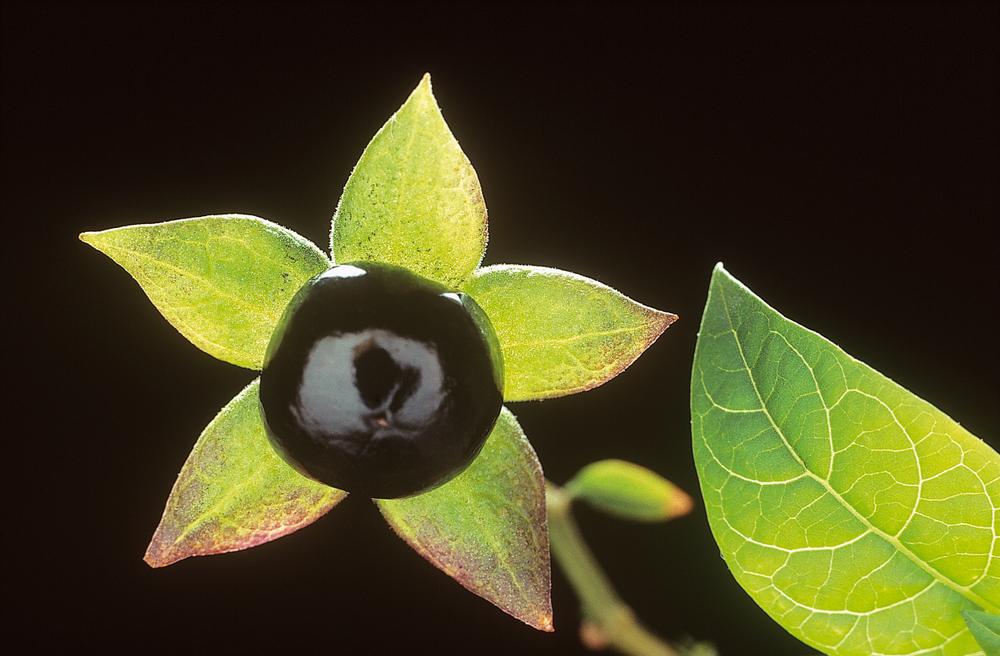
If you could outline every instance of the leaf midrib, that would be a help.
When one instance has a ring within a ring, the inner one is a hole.
[[[534,597],[515,573],[518,568],[511,566],[514,561],[508,555],[508,551],[498,537],[498,532],[484,519],[484,515],[474,512],[468,513],[477,526],[479,535],[485,537],[491,548],[491,553],[497,556],[498,563],[497,568],[503,570],[509,583],[517,589],[520,597],[530,607],[534,607]],[[505,447],[514,452],[519,461],[524,455],[521,440],[524,439],[509,422],[512,417],[505,417],[503,413],[499,421],[505,421],[504,429],[513,440],[513,444],[505,440]],[[450,576],[454,578],[464,587],[477,594],[474,583],[471,578],[462,579],[454,576],[461,568],[455,569],[447,565],[437,558],[431,557],[432,562]],[[411,539],[418,544],[426,555],[431,553],[424,545],[415,539],[417,532],[413,523],[396,513],[393,517],[398,524],[404,524]],[[467,506],[474,510],[471,500],[478,496],[482,496],[475,488],[463,484],[464,493],[452,495],[457,499],[464,499]],[[517,514],[529,519],[530,515],[516,504],[510,504],[508,499],[498,495],[492,495],[504,508],[515,507]],[[450,543],[437,523],[431,523],[436,532],[446,541]],[[497,596],[493,602],[498,606],[505,601],[502,596]],[[538,536],[531,530],[532,541],[538,546]],[[457,541],[461,543],[465,542],[465,537],[460,535]],[[455,552],[453,548],[449,554],[455,559]],[[462,561],[461,557],[455,560]]]
[[[245,310],[251,315],[256,315],[259,319],[275,320],[271,313],[261,310],[250,304],[244,299],[230,293],[224,292],[219,285],[204,277],[166,261],[154,257],[144,252],[118,246],[108,246],[108,248],[130,254],[136,258],[143,259],[179,274],[191,280],[196,281],[222,298]],[[159,290],[164,288],[160,285],[155,283],[151,276],[143,276],[148,280],[154,283]],[[167,305],[171,309],[177,309],[183,307],[194,307],[196,306]]]
[[[624,334],[644,334],[652,331],[645,330],[659,322],[653,321],[638,323],[608,330],[580,333],[568,337],[540,338],[542,339],[508,341],[507,346],[512,347],[567,346],[583,340],[604,337],[611,337]]]

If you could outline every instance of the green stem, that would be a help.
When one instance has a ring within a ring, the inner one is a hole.
[[[598,649],[609,647],[629,656],[681,656],[686,653],[660,639],[641,624],[630,607],[619,597],[584,541],[571,512],[571,497],[552,482],[547,482],[548,532],[552,554],[580,598],[584,620],[581,629],[581,638],[588,647]],[[714,650],[706,651],[706,645],[696,645],[697,654],[714,654]]]

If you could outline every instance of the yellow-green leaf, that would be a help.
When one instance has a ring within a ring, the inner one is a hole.
[[[290,230],[256,217],[241,215],[220,215],[125,227],[81,234],[80,239],[109,256],[133,276],[166,319],[199,348],[220,359],[246,368],[259,369],[271,334],[287,303],[305,281],[329,267],[329,260],[314,244]]]
[[[960,612],[979,609],[995,613],[1000,609],[1000,455],[938,409],[847,354],[821,336],[784,318],[718,265],[714,273],[697,344],[692,375],[691,406],[694,454],[710,526],[735,578],[768,613],[794,635],[830,655],[847,656],[877,654],[945,656],[980,653]]]
[[[163,515],[145,555],[146,562],[154,567],[162,567],[192,556],[215,554],[245,549],[282,537],[313,522],[346,497],[346,493],[305,478],[276,455],[268,442],[259,412],[257,379],[232,400],[205,429],[184,465],[172,490]]]
[[[505,372],[505,401],[519,401],[558,397],[594,388],[613,378],[631,364],[678,317],[641,305],[602,283],[575,274],[548,268],[512,265],[499,265],[477,269],[464,288],[487,313],[497,333],[503,353]]]
[[[545,482],[536,456],[515,418],[504,408],[480,455],[465,472],[440,488],[412,498],[376,501],[387,521],[399,535],[419,553],[466,588],[493,603],[511,615],[538,629],[552,631],[552,613],[550,597],[550,567],[545,504]]]
[[[388,121],[370,142],[348,180],[333,220],[331,238],[332,252],[336,262],[375,261],[401,265],[422,276],[456,288],[482,261],[487,241],[487,217],[485,204],[477,175],[444,120],[432,92],[429,75],[425,75],[403,106]]]

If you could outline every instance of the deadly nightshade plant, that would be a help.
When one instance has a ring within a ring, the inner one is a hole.
[[[209,216],[81,234],[81,239],[111,257],[136,279],[160,312],[197,347],[226,362],[267,373],[268,346],[286,308],[306,282],[344,263],[373,263],[404,268],[417,277],[471,298],[493,326],[502,356],[504,402],[547,399],[591,389],[617,375],[632,362],[676,319],[675,315],[645,307],[602,284],[575,274],[542,267],[508,265],[480,266],[488,239],[486,209],[477,176],[442,118],[427,76],[370,142],[348,180],[333,219],[330,256],[302,236],[261,218],[241,215]],[[551,630],[549,543],[546,519],[546,486],[538,460],[513,414],[503,407],[477,458],[454,479],[417,495],[374,500],[392,529],[421,555],[470,590],[535,628]],[[314,522],[349,493],[304,475],[271,447],[262,417],[259,377],[228,403],[202,433],[179,474],[144,559],[153,567],[163,567],[188,557],[246,549],[278,538]],[[687,498],[654,482],[651,494]],[[691,506],[680,501],[677,513]]]

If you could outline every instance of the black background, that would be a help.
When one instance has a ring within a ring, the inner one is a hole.
[[[210,652],[579,654],[577,601],[559,573],[554,576],[555,634],[538,633],[463,590],[397,540],[368,501],[351,497],[318,523],[269,545],[152,570],[140,560],[173,480],[202,427],[254,374],[217,361],[192,347],[163,320],[124,271],[76,238],[80,231],[226,212],[250,213],[284,224],[324,247],[339,192],[368,140],[429,70],[445,117],[478,171],[490,212],[492,238],[485,260],[555,266],[593,277],[682,318],[631,368],[603,387],[576,397],[514,406],[551,479],[560,483],[593,459],[619,456],[651,467],[695,493],[686,396],[691,360],[712,266],[719,261],[769,303],[935,404],[994,445],[998,445],[998,132],[997,4],[933,4],[363,4],[4,4],[3,20],[4,465],[4,613],[14,652],[95,649],[108,653]],[[725,654],[804,654],[810,652],[762,613],[729,576],[699,506],[692,515],[663,526],[630,525],[580,509],[584,532],[621,592],[650,626],[665,636],[714,640]]]

